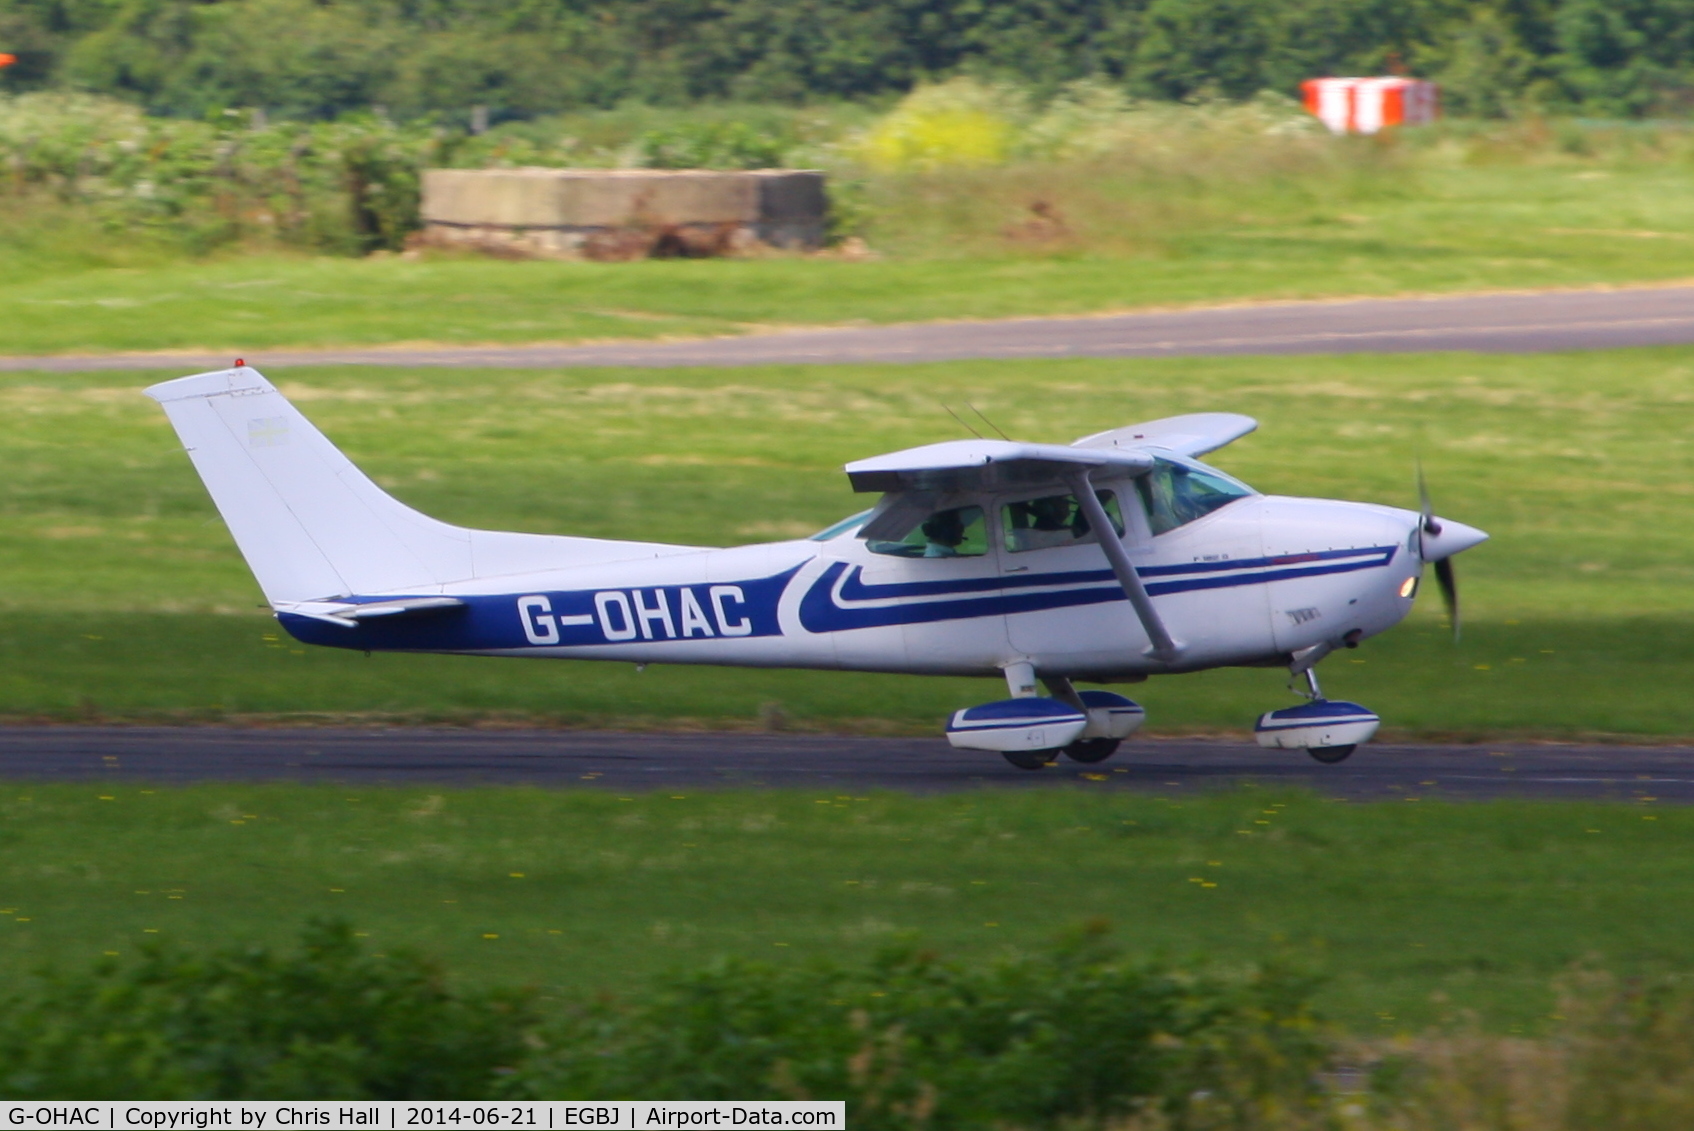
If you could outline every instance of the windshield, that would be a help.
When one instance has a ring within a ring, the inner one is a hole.
[[[871,514],[872,510],[865,510],[841,520],[810,536],[810,540],[818,542],[828,541],[854,530],[863,525]]]
[[[1255,493],[1243,484],[1213,469],[1187,465],[1160,458],[1151,472],[1134,480],[1148,515],[1152,533],[1156,536],[1196,520],[1238,499],[1251,496]]]

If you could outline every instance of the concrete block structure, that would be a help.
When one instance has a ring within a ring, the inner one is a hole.
[[[761,248],[812,249],[823,243],[827,205],[824,173],[805,170],[738,171],[522,168],[481,170],[435,169],[423,174],[422,213],[424,242],[437,246],[466,246],[496,253],[551,258],[629,259],[651,256],[701,256],[747,253]]]

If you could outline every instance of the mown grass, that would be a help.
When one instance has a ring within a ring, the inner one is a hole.
[[[845,460],[956,435],[939,402],[971,401],[1015,436],[1062,441],[1110,425],[1188,411],[1225,408],[1258,416],[1262,431],[1219,453],[1217,462],[1265,491],[1415,505],[1412,464],[1421,449],[1440,512],[1489,530],[1494,540],[1459,560],[1466,615],[1465,640],[1453,646],[1430,600],[1402,628],[1324,664],[1327,691],[1371,704],[1402,734],[1694,734],[1694,703],[1682,692],[1694,672],[1694,531],[1686,517],[1694,490],[1683,435],[1694,349],[1519,357],[1430,356],[1011,362],[728,370],[422,371],[315,369],[272,374],[351,456],[410,503],[449,521],[492,527],[721,545],[803,535],[863,506],[838,471]],[[798,672],[752,672],[354,654],[306,649],[282,638],[161,413],[136,392],[149,376],[8,374],[0,391],[0,715],[128,718],[339,713],[468,720],[491,715],[580,723],[749,725],[774,700],[797,726],[885,726],[928,731],[949,709],[998,694],[985,682]],[[1235,729],[1285,699],[1279,672],[1251,670],[1154,680],[1136,689],[1158,730]]]
[[[1407,159],[1336,171],[1327,165],[1259,179],[1244,161],[1224,171],[1115,170],[1075,164],[890,177],[874,185],[872,243],[888,256],[859,263],[831,257],[614,264],[497,262],[474,258],[348,260],[267,253],[186,262],[115,232],[94,236],[74,219],[45,214],[0,223],[9,276],[0,282],[0,354],[219,347],[248,357],[267,348],[415,342],[497,343],[737,334],[768,327],[1099,312],[1156,305],[1604,284],[1680,279],[1694,275],[1694,201],[1682,162],[1583,161],[1474,163]],[[1029,211],[1040,201],[1064,222],[1050,231]]]
[[[782,963],[822,958],[856,963],[881,945],[914,940],[966,961],[1045,944],[1061,930],[1104,919],[1129,953],[1199,956],[1228,966],[1282,953],[1327,974],[1320,1005],[1361,1036],[1411,1031],[1469,1009],[1497,1030],[1537,1031],[1553,1006],[1552,980],[1578,962],[1597,963],[1622,975],[1687,970],[1694,913],[1694,812],[1642,803],[1343,804],[1303,794],[1247,791],[1174,799],[1087,790],[916,798],[835,791],[640,793],[208,785],[158,790],[127,784],[11,785],[0,792],[0,978],[14,983],[45,962],[81,963],[158,938],[197,948],[290,936],[307,916],[345,916],[375,949],[421,947],[471,984],[534,984],[548,991],[627,987],[653,974],[729,953]]]

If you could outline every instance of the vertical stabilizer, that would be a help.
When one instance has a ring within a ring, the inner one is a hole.
[[[395,591],[420,591],[472,576],[472,532],[431,519],[390,497],[347,459],[255,369],[243,367],[170,380],[145,391],[163,407],[265,595],[272,604]]]

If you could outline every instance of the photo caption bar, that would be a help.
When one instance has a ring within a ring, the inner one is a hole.
[[[0,1106],[0,1131],[78,1128],[106,1128],[139,1131],[276,1131],[280,1129],[422,1129],[462,1131],[478,1128],[551,1129],[666,1129],[782,1127],[840,1129],[846,1126],[844,1101],[521,1101],[491,1102],[359,1101],[208,1101],[66,1102],[6,1103]]]

